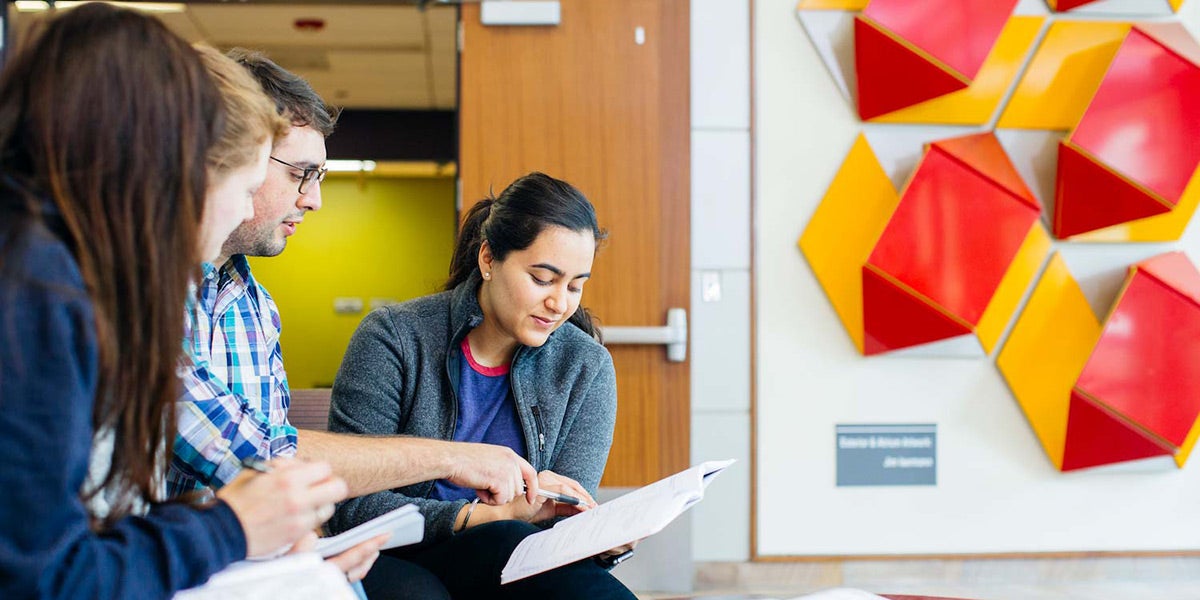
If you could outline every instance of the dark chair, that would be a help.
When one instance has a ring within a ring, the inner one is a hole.
[[[291,403],[288,412],[288,419],[291,425],[299,429],[326,431],[328,426],[329,409],[331,400],[331,388],[318,388],[314,389],[291,389]]]

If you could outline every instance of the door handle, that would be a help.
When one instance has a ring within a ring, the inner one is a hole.
[[[617,326],[601,326],[602,337],[604,344],[666,345],[668,360],[672,362],[685,362],[687,354],[687,337],[688,331],[686,309],[680,308],[670,308],[667,312],[667,323],[663,327]]]

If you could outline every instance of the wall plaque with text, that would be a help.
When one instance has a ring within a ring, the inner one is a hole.
[[[846,424],[836,426],[837,486],[913,486],[936,485],[937,424]]]

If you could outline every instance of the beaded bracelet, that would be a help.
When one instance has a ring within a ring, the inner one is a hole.
[[[467,512],[461,527],[458,531],[460,533],[466,530],[474,509],[479,502],[479,498],[475,498],[470,504]]]

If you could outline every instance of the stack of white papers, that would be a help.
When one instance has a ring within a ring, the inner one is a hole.
[[[179,592],[173,600],[276,600],[283,598],[290,600],[359,600],[347,582],[345,574],[323,559],[338,554],[379,535],[391,534],[381,549],[388,549],[419,542],[423,539],[424,519],[415,505],[405,505],[335,536],[319,539],[314,552],[283,556],[266,560],[249,560],[236,563],[211,577],[203,586]]]
[[[317,553],[304,553],[266,561],[244,561],[236,563],[211,577],[204,585],[177,593],[173,600],[276,600],[283,598],[290,600],[357,600],[357,596],[348,583],[345,575],[336,567],[326,562]]]
[[[571,563],[647,537],[660,531],[688,508],[700,501],[712,478],[734,462],[734,460],[706,462],[605,503],[595,508],[559,521],[553,528],[528,536],[514,550],[501,575],[501,583],[509,583]]]

